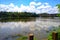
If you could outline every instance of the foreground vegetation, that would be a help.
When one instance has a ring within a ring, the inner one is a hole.
[[[48,35],[48,40],[52,40],[52,33],[54,31],[58,33],[58,40],[60,40],[60,25],[58,28],[54,28],[52,32],[50,32],[49,37]]]
[[[29,38],[26,36],[22,36],[16,39],[17,40],[27,40]]]
[[[16,39],[17,40],[28,40],[28,37],[26,36],[22,36]],[[38,40],[35,38],[34,36],[34,40]]]

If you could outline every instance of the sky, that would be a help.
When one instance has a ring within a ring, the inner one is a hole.
[[[60,4],[60,0],[0,0],[0,11],[15,12],[30,12],[43,13],[45,12],[50,13],[58,13],[58,9],[56,5],[59,4]]]

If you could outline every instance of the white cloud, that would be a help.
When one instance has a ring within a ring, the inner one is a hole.
[[[15,4],[11,3],[7,6],[12,7],[14,7],[14,5]]]
[[[37,2],[30,2],[30,6],[38,6],[42,4],[41,2],[35,3]]]
[[[31,2],[30,5],[32,6],[36,4],[35,2]]]
[[[43,3],[39,2],[38,1],[37,5],[41,5]]]
[[[29,2],[31,3],[27,6],[26,6],[22,4],[21,3],[20,7],[17,6],[12,3],[8,4],[10,5],[0,4],[0,11],[4,11],[11,12],[30,12],[43,13],[45,12],[50,13],[58,13],[58,11],[57,7],[53,7],[50,5],[48,4],[50,3],[46,3],[36,2]]]

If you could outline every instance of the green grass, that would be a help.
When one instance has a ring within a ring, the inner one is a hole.
[[[17,40],[25,40],[29,39],[25,36],[23,36],[16,39]]]
[[[28,37],[26,36],[22,36],[16,39],[17,40],[28,40]],[[35,38],[34,36],[34,40],[37,40],[36,36]]]

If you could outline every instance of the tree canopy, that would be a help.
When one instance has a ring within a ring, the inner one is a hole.
[[[60,13],[60,4],[55,5],[58,6],[58,7]]]
[[[55,5],[58,6],[58,10],[59,12],[58,16],[60,17],[60,4]]]

